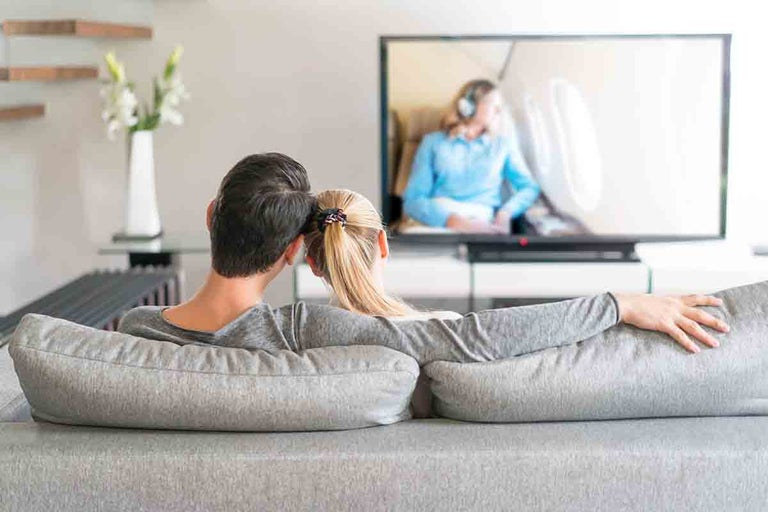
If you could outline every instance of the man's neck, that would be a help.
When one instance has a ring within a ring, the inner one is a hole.
[[[253,307],[262,302],[265,290],[270,281],[275,277],[272,271],[243,278],[229,278],[222,276],[211,269],[204,284],[191,299],[179,305],[165,310],[162,314],[166,320],[180,327],[191,330],[211,332],[219,330]]]

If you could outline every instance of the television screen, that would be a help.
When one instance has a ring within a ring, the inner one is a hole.
[[[383,212],[391,231],[401,235],[509,237],[626,237],[634,240],[723,237],[725,213],[730,35],[603,35],[599,36],[381,37],[382,160]]]

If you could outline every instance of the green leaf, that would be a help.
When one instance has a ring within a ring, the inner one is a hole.
[[[153,112],[156,113],[159,111],[161,105],[164,98],[164,95],[160,86],[159,81],[156,76],[153,81],[153,99],[154,107]]]

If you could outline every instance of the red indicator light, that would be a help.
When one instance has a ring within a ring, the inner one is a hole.
[[[527,238],[523,237],[524,238],[520,238],[519,242],[520,246],[524,246],[523,247],[527,246],[529,242]]]

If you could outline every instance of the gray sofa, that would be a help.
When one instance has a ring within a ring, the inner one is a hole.
[[[751,510],[768,510],[768,417],[753,416],[507,424],[468,423],[438,419],[412,420],[386,426],[334,432],[232,433],[142,430],[68,426],[32,421],[5,346],[0,349],[0,510],[94,510],[125,511],[294,510]]]

